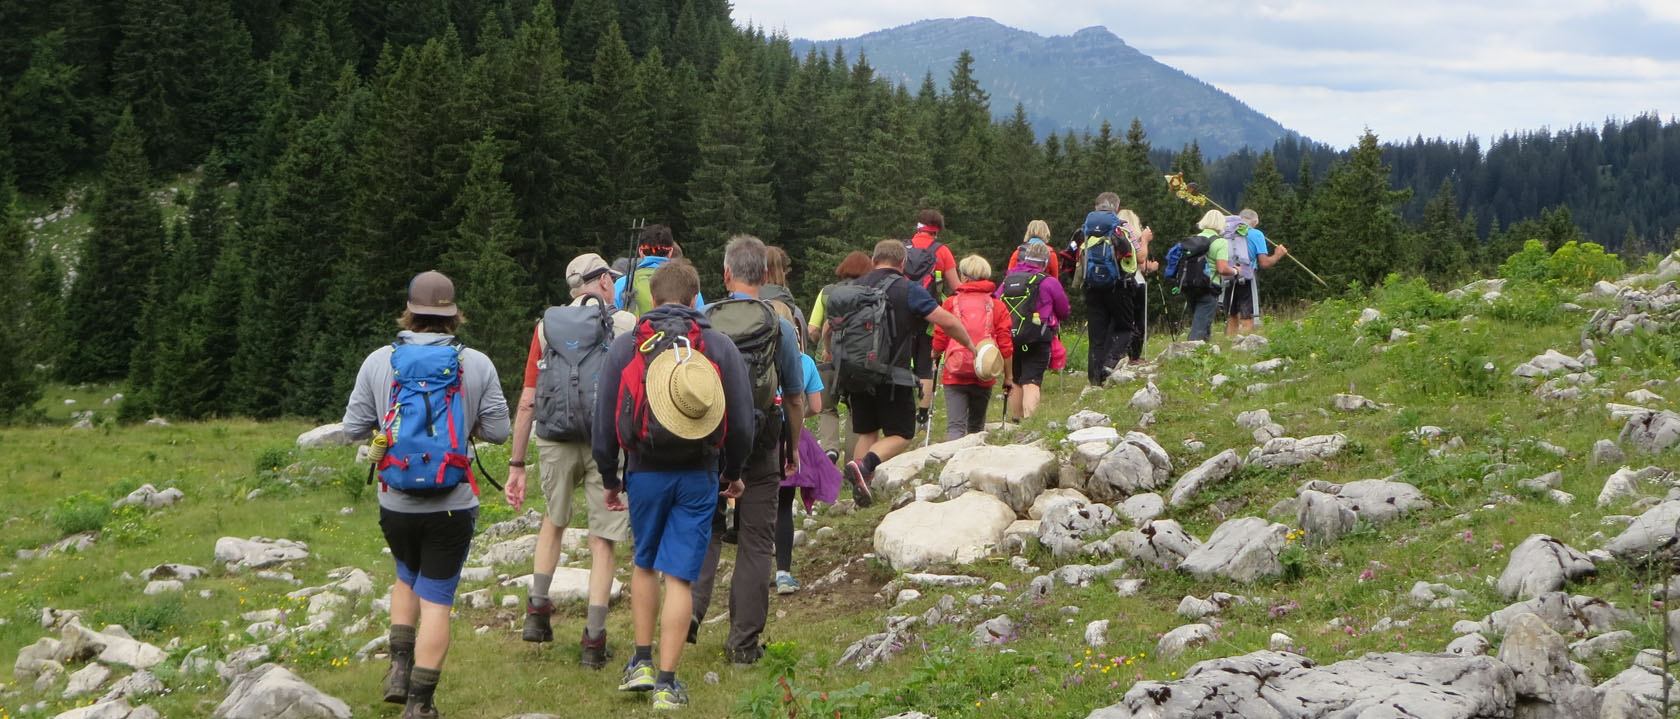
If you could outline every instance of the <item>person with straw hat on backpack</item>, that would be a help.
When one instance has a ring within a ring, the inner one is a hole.
[[[590,446],[602,478],[607,509],[628,512],[635,545],[631,591],[635,651],[626,665],[620,691],[651,692],[653,709],[680,709],[688,704],[687,688],[675,677],[692,611],[691,584],[699,577],[711,537],[711,524],[718,496],[739,497],[745,487],[741,477],[755,436],[752,384],[745,361],[733,343],[691,306],[699,292],[699,274],[687,261],[673,260],[653,271],[647,286],[657,305],[639,318],[633,332],[615,339],[602,370]],[[656,669],[652,647],[657,619],[661,649]],[[659,600],[662,575],[664,588],[663,609]],[[622,477],[618,454],[625,453]]]
[[[991,280],[992,268],[985,258],[971,254],[959,263],[957,273],[960,281],[955,294],[945,301],[942,307],[957,317],[976,344],[975,352],[952,341],[943,328],[936,328],[933,338],[933,350],[944,358],[941,380],[946,392],[947,413],[945,439],[949,441],[983,430],[992,388],[1001,375],[1006,386],[1011,385],[1012,369],[1008,361],[1013,355],[1010,315],[1002,302],[991,296],[997,285]]]

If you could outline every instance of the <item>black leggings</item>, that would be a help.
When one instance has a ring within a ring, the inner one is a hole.
[[[777,571],[791,571],[791,564],[794,532],[793,511],[794,505],[797,500],[796,493],[799,488],[791,486],[781,486],[778,491],[778,507],[775,549]]]

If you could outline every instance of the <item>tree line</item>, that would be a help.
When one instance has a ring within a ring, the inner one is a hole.
[[[793,285],[809,301],[845,253],[909,231],[918,208],[939,207],[949,219],[943,242],[1002,261],[1032,218],[1046,219],[1059,237],[1073,232],[1099,192],[1112,190],[1166,241],[1189,234],[1202,211],[1168,192],[1161,173],[1173,171],[1261,212],[1261,226],[1331,282],[1329,291],[1292,269],[1273,270],[1262,283],[1270,299],[1317,297],[1400,270],[1446,283],[1496,264],[1529,237],[1571,239],[1581,235],[1566,208],[1515,222],[1484,243],[1456,188],[1442,190],[1411,218],[1416,192],[1394,188],[1395,158],[1369,133],[1347,152],[1292,161],[1285,145],[1251,157],[1240,193],[1219,190],[1239,160],[1205,163],[1196,143],[1171,151],[1153,147],[1142,124],[1037,138],[1020,107],[999,122],[965,52],[941,87],[930,74],[916,89],[888,82],[843,49],[794,57],[786,38],[731,24],[726,0],[309,1],[141,0],[109,4],[85,0],[0,7],[0,187],[0,266],[13,267],[0,294],[11,354],[0,386],[0,414],[31,405],[40,380],[128,383],[126,414],[334,417],[361,357],[390,336],[409,276],[437,268],[457,279],[467,320],[462,339],[490,354],[514,383],[539,308],[566,297],[563,266],[579,252],[626,255],[632,222],[666,223],[716,292],[724,238],[745,231],[785,248],[794,260]],[[90,178],[92,229],[69,268],[31,241],[13,195],[51,196]],[[153,193],[160,179],[188,171],[197,177],[180,218],[166,223]]]

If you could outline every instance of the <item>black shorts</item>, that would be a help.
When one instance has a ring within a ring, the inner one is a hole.
[[[1225,292],[1226,296],[1223,301],[1223,306],[1228,316],[1243,319],[1252,319],[1254,315],[1254,296],[1251,281],[1239,281],[1229,282]]]
[[[411,586],[420,598],[432,603],[448,606],[453,605],[454,596],[473,536],[478,508],[445,512],[413,513],[398,512],[380,508],[380,527],[395,560],[398,580]]]
[[[914,387],[893,386],[880,388],[875,394],[854,394],[849,397],[849,404],[852,432],[856,434],[869,434],[879,431],[884,436],[896,436],[908,439],[915,435],[916,391]]]
[[[1015,385],[1042,385],[1044,376],[1048,369],[1051,361],[1051,342],[1047,341],[1016,346],[1012,359],[1012,367]]]
[[[913,374],[920,380],[929,380],[933,378],[934,367],[932,345],[932,337],[926,330],[915,333],[914,344],[911,357]]]

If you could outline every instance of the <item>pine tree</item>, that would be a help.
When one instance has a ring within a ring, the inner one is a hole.
[[[9,420],[32,407],[41,395],[40,378],[36,370],[32,342],[28,332],[34,324],[27,283],[27,275],[16,270],[27,265],[29,238],[15,203],[15,193],[9,176],[0,176],[0,267],[14,268],[0,276],[0,316],[7,319],[0,323],[0,347],[9,348],[0,355],[0,421]]]
[[[586,60],[597,57],[601,43],[606,36],[609,27],[616,27],[621,24],[617,4],[614,0],[574,0],[566,15],[561,31],[561,44],[567,57]],[[579,82],[590,81],[591,67],[581,63],[569,65],[568,79]]]
[[[741,56],[727,50],[719,64],[712,96],[701,123],[699,138],[699,160],[688,186],[689,197],[683,206],[691,226],[689,240],[683,243],[684,253],[709,281],[721,278],[722,246],[731,234],[746,233],[762,237],[776,236],[776,214],[769,184],[770,164],[766,158],[760,104],[751,89],[752,80],[744,73]]]
[[[1416,272],[1416,266],[1407,266],[1397,209],[1409,195],[1408,191],[1391,191],[1388,184],[1389,170],[1382,162],[1382,151],[1374,134],[1367,131],[1347,161],[1334,165],[1322,188],[1314,192],[1305,235],[1292,250],[1301,256],[1309,258],[1314,270],[1330,284],[1330,292],[1354,282],[1373,287],[1391,272]]]
[[[145,299],[145,283],[159,260],[165,241],[161,212],[150,194],[149,166],[144,151],[144,141],[131,112],[124,112],[114,132],[94,210],[91,232],[84,245],[67,305],[68,349],[59,365],[61,378],[73,382],[109,381],[127,375],[129,357],[138,338],[136,321]]]
[[[1447,284],[1463,278],[1472,271],[1469,250],[1477,244],[1473,227],[1460,215],[1454,186],[1450,179],[1444,179],[1435,195],[1424,208],[1422,239],[1418,244],[1422,255],[1420,264],[1423,275],[1435,284]]]
[[[518,230],[511,189],[501,178],[502,167],[495,140],[487,135],[472,147],[472,162],[464,185],[454,205],[462,220],[456,231],[455,249],[443,257],[444,272],[456,280],[461,307],[468,320],[461,332],[462,341],[488,355],[500,370],[507,396],[517,396],[523,380],[522,371],[529,340],[530,319],[535,316],[531,293],[531,280],[507,253]]]
[[[656,215],[662,208],[657,204],[667,197],[660,182],[658,162],[653,153],[654,138],[651,132],[655,108],[636,88],[636,66],[616,23],[608,24],[599,41],[584,102],[585,123],[599,157],[599,165],[592,169],[591,195],[593,199],[588,227],[582,233],[591,249],[597,249],[617,240],[633,220]]]
[[[23,189],[42,193],[55,191],[66,180],[85,144],[78,130],[86,130],[85,102],[74,93],[82,70],[65,62],[65,31],[55,30],[36,38],[28,67],[7,86],[0,85],[7,107],[0,111],[0,124],[10,124],[11,153],[0,164],[0,176],[10,177],[15,170],[17,183]]]
[[[46,243],[39,243],[30,260],[26,292],[30,302],[29,352],[38,364],[54,368],[64,352],[63,340],[64,336],[65,276],[63,269]]]
[[[190,70],[188,17],[183,0],[135,0],[124,5],[121,20],[121,40],[112,59],[111,81],[116,98],[129,106],[135,122],[150,139],[147,156],[159,167],[177,167],[187,162],[193,137],[188,126],[193,113],[186,96],[191,82],[211,80],[193,75]]]

